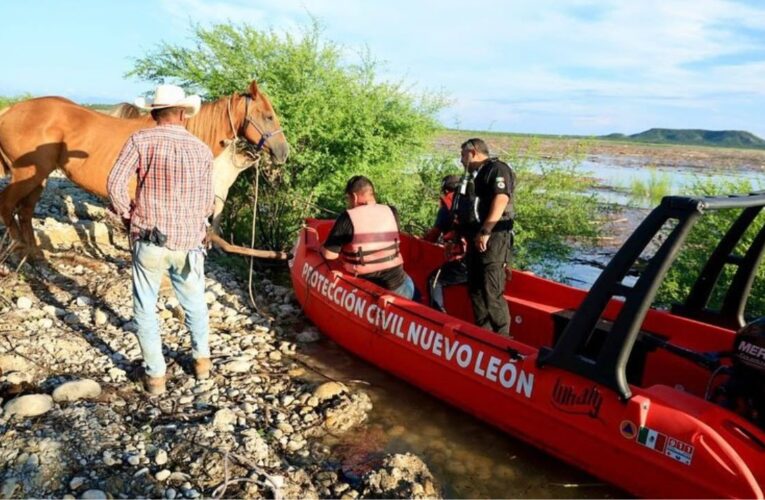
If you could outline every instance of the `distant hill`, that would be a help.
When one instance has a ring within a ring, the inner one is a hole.
[[[653,128],[637,134],[628,135],[615,133],[600,137],[611,140],[621,140],[661,144],[703,145],[708,146],[744,148],[765,148],[765,141],[750,132],[742,131],[714,131],[695,129],[673,129]]]

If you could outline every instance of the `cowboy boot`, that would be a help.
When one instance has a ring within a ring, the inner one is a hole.
[[[146,375],[143,378],[143,386],[145,391],[149,394],[153,396],[163,394],[166,389],[166,376],[153,377]]]
[[[195,377],[200,380],[209,378],[210,374],[210,370],[212,365],[210,358],[199,358],[194,360],[193,366]]]

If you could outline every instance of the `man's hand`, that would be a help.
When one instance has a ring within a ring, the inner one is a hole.
[[[106,208],[106,218],[105,222],[109,225],[116,229],[120,230],[124,230],[129,233],[130,227],[130,219],[126,219],[121,216],[115,212],[114,208],[111,205]]]
[[[482,253],[486,251],[488,247],[488,242],[491,234],[479,234],[475,237],[475,245],[478,250]]]
[[[207,250],[211,249],[213,245],[213,238],[216,234],[214,229],[211,225],[206,228],[206,233],[202,243],[203,247]]]

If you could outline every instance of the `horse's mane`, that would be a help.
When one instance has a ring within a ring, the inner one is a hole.
[[[130,103],[124,102],[118,104],[112,108],[108,111],[108,115],[115,117],[128,119],[135,118],[142,116],[142,112],[138,107]]]
[[[239,96],[235,94],[234,96],[226,96],[209,103],[203,103],[198,114],[191,118],[187,123],[186,127],[190,132],[209,144],[213,143],[215,138],[220,137],[233,138],[235,131],[233,131],[229,119],[228,109],[229,101],[231,101],[232,114],[236,108],[239,101]],[[238,125],[235,121],[234,126]]]

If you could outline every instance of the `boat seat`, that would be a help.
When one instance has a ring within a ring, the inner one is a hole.
[[[647,341],[646,336],[665,340],[669,337],[641,330],[639,333],[627,364],[626,374],[629,383],[641,387],[648,353],[658,350],[656,343]],[[613,325],[612,321],[600,318],[590,337],[582,348],[580,354],[595,361]],[[574,315],[576,311],[572,309],[565,309],[553,313],[554,327],[554,347],[568,323]]]

